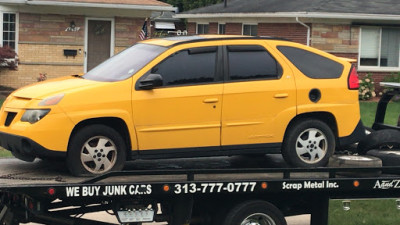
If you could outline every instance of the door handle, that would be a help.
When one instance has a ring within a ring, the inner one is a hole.
[[[290,95],[287,93],[281,93],[280,94],[276,94],[275,93],[274,98],[286,98]]]
[[[209,99],[204,99],[203,102],[206,103],[215,103],[219,101],[217,98],[211,98]]]

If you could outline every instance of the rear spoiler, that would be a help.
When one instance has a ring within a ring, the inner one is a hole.
[[[350,63],[356,63],[357,61],[357,59],[353,59],[344,57],[337,57],[340,59]]]

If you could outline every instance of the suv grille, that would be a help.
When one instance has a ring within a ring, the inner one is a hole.
[[[8,112],[5,123],[6,128],[8,126],[9,126],[17,114],[18,113],[12,112]]]

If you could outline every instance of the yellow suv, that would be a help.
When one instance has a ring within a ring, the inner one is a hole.
[[[147,40],[131,47],[106,61],[82,76],[77,75],[46,81],[17,90],[6,99],[0,113],[0,145],[9,150],[18,158],[29,162],[36,158],[64,158],[71,173],[75,175],[96,174],[122,169],[126,160],[139,159],[280,153],[289,165],[297,167],[317,167],[326,165],[335,148],[356,142],[364,135],[364,128],[360,120],[358,96],[358,76],[354,67],[345,60],[307,46],[279,39],[239,36],[195,36]]]

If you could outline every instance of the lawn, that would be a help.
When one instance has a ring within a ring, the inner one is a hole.
[[[393,199],[388,199],[384,200],[352,200],[350,206],[350,210],[344,212],[342,205],[342,200],[331,200],[329,210],[329,225],[361,225],[390,225],[399,224],[400,218],[400,211],[396,207],[396,201]]]
[[[375,117],[375,113],[377,106],[377,102],[360,102],[361,117],[363,122],[365,126],[371,127],[374,121]],[[398,120],[400,111],[400,102],[390,102],[387,108],[385,120],[385,124],[396,125],[397,125]]]

